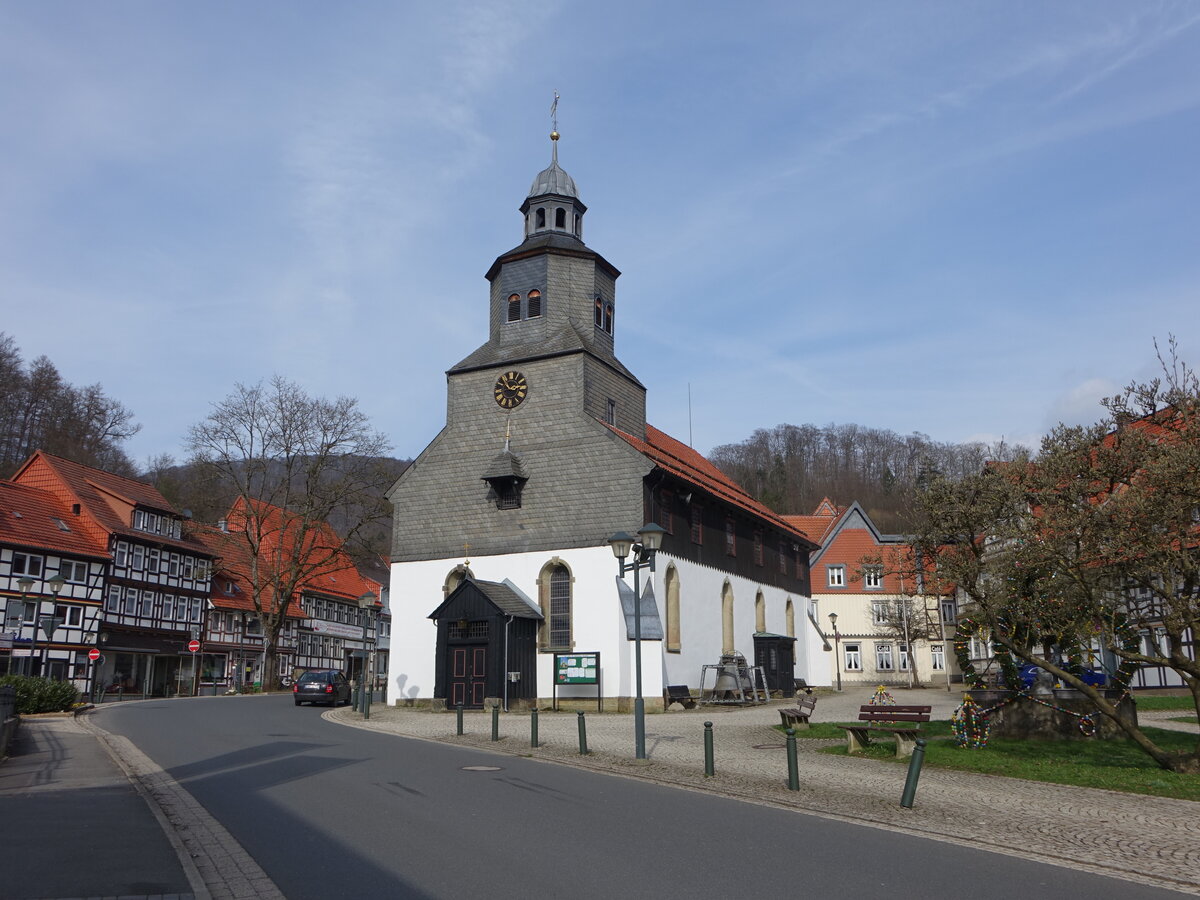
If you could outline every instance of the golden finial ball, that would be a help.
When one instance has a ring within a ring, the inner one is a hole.
[[[558,141],[560,136],[557,131],[553,131],[549,134],[552,141]]]

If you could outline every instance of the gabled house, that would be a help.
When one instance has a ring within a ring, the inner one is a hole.
[[[185,526],[187,520],[153,486],[38,451],[10,479],[16,484],[45,491],[69,512],[66,521],[111,558],[104,589],[104,605],[97,643],[102,657],[93,676],[99,700],[128,695],[165,696],[192,691],[195,661],[187,645],[200,635],[208,596],[212,556]]]
[[[922,681],[948,684],[957,678],[954,674],[953,643],[956,603],[954,596],[926,592],[924,580],[915,575],[911,547],[902,536],[881,533],[867,512],[856,502],[841,508],[825,497],[811,516],[787,516],[788,521],[817,538],[820,546],[811,554],[812,596],[819,613],[814,625],[821,629],[831,650],[830,665],[833,682],[881,684],[909,684],[915,675]]]
[[[9,481],[0,481],[0,671],[71,680],[83,694],[91,691],[94,665],[87,655],[97,644],[109,557],[106,546],[94,535],[79,526],[79,514],[52,492]]]

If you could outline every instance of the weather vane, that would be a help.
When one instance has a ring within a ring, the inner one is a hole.
[[[552,120],[552,128],[551,139],[557,141],[559,137],[557,126],[557,108],[560,97],[558,92],[554,90],[554,98],[550,109],[550,113]]]

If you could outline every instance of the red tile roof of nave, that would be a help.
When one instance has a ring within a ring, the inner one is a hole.
[[[194,552],[203,552],[201,547],[186,537],[179,539],[139,531],[117,514],[103,496],[107,493],[131,504],[175,515],[179,514],[152,485],[49,454],[39,450],[25,462],[12,479],[20,483],[34,480],[38,467],[43,466],[57,476],[75,502],[79,502],[86,514],[104,531],[137,538],[141,540],[186,548]],[[36,486],[53,491],[65,500],[58,484],[46,483],[44,479],[37,478]]]
[[[68,555],[108,559],[107,547],[94,534],[79,527],[79,517],[72,515],[60,497],[53,492],[8,481],[0,481],[0,543],[50,551]]]
[[[739,508],[811,543],[811,539],[808,534],[752,497],[740,486],[698,452],[651,425],[646,424],[646,441],[607,424],[608,428],[625,440],[661,468]]]

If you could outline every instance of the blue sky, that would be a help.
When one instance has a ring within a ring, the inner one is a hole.
[[[415,456],[445,422],[444,371],[486,339],[486,268],[521,239],[520,205],[535,174],[549,162],[549,101],[559,91],[560,160],[589,206],[584,238],[618,268],[617,355],[648,385],[650,421],[681,439],[691,441],[702,452],[777,424],[851,422],[950,440],[1031,440],[1057,421],[1094,421],[1099,397],[1155,371],[1153,339],[1176,335],[1186,359],[1200,364],[1200,178],[1200,5],[1188,2],[972,3],[578,3],[80,2],[0,0],[0,325],[30,358],[47,353],[73,383],[100,382],[144,424],[128,448],[136,460],[178,450],[184,433],[237,383],[283,374],[317,395],[354,395],[401,456]]]

